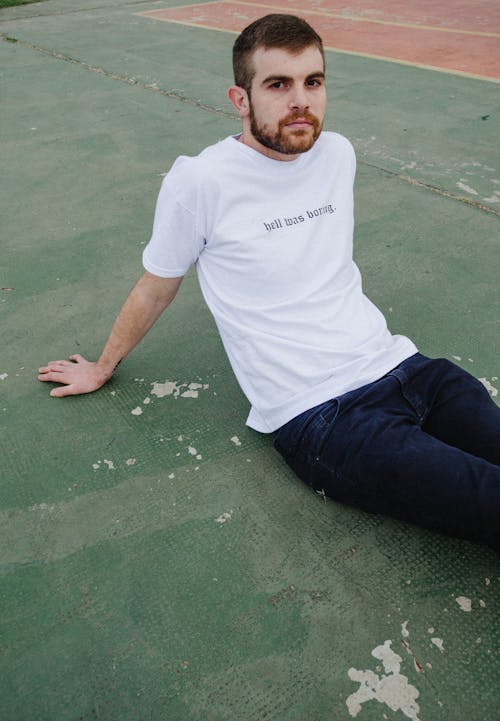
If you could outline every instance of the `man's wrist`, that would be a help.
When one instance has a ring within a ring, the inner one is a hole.
[[[96,366],[100,372],[102,376],[104,383],[111,378],[122,361],[120,358],[117,362],[112,363],[101,360],[97,361]]]

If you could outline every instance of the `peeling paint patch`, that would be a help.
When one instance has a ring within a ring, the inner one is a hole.
[[[103,461],[99,460],[91,465],[94,470],[98,470],[101,469],[102,465],[100,464],[104,463],[110,471],[111,470],[116,470],[113,461],[107,459],[103,459]]]
[[[231,437],[230,441],[235,445],[237,446],[241,446],[241,442],[238,437],[238,436],[234,435],[236,436]]]
[[[199,395],[197,390],[187,390],[181,394],[181,397],[188,398],[198,398],[198,394]]]
[[[0,380],[4,380],[8,377],[8,373],[4,373],[0,374]]]
[[[490,394],[492,397],[496,397],[498,394],[498,388],[495,387],[489,380],[484,377],[478,379],[484,386]],[[494,382],[498,381],[498,377],[495,376],[491,378],[491,381]]]
[[[162,398],[166,396],[172,395],[175,397],[179,396],[180,390],[176,383],[171,381],[165,381],[164,383],[156,382],[152,383],[153,387],[151,393],[157,397]]]
[[[42,503],[33,505],[28,509],[31,511],[46,511],[50,513],[54,511],[55,509],[55,505],[53,504]]]
[[[409,632],[407,628],[407,625],[409,621],[408,620],[402,623],[402,634],[403,638],[408,638],[409,636]]]
[[[470,598],[464,596],[460,596],[455,599],[462,611],[467,612],[471,612],[472,608],[472,603]]]
[[[139,406],[138,406],[131,411],[131,414],[137,416],[141,415],[143,412],[142,408]]]
[[[400,673],[402,658],[391,649],[391,640],[386,640],[383,645],[376,647],[370,654],[375,658],[382,661],[385,674],[379,675],[370,670],[361,671],[354,668],[349,668],[348,675],[351,680],[360,683],[359,689],[348,697],[346,702],[350,715],[356,717],[362,709],[362,704],[371,700],[375,700],[386,705],[393,711],[401,710],[404,715],[413,721],[420,721],[418,715],[420,708],[416,700],[420,693],[415,687],[408,683],[408,678]]]
[[[222,513],[220,516],[215,519],[216,522],[220,524],[224,524],[225,523],[232,518],[234,510],[230,510],[232,511]]]
[[[126,460],[126,464],[127,466],[131,466],[136,464],[136,458],[130,458]]]
[[[440,651],[442,654],[444,651],[444,644],[443,639],[435,637],[431,638],[431,643],[437,647]]]
[[[168,380],[163,383],[156,381],[152,383],[152,394],[159,398],[170,396],[177,398],[180,396],[184,398],[199,398],[199,390],[205,390],[209,388],[209,385],[196,382],[184,383],[179,383]]]
[[[491,196],[489,197],[485,197],[484,196],[483,201],[491,203],[496,203],[500,202],[500,191],[495,190]]]
[[[479,195],[477,191],[473,188],[469,186],[461,179],[462,180],[456,183],[457,187],[467,193],[475,196]]]

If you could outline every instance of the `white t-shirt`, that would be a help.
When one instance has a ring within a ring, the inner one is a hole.
[[[362,292],[360,273],[352,258],[354,154],[351,144],[338,133],[323,132],[311,150],[290,161],[274,161],[231,137],[205,149],[198,157],[179,157],[164,180],[159,194],[151,240],[143,252],[144,268],[159,277],[181,277],[195,262],[203,295],[213,315],[237,380],[252,406],[246,424],[258,431],[271,433],[298,414],[326,400],[376,380],[418,350],[408,338],[390,335],[384,317]]]

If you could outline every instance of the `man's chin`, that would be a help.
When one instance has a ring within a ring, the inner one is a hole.
[[[312,132],[306,131],[301,131],[294,133],[294,137],[288,138],[282,143],[282,147],[286,148],[286,153],[291,154],[304,153],[311,149],[317,139]]]

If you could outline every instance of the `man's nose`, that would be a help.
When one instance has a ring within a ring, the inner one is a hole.
[[[309,107],[309,103],[306,92],[303,87],[294,87],[291,94],[290,101],[290,109],[303,109]]]

